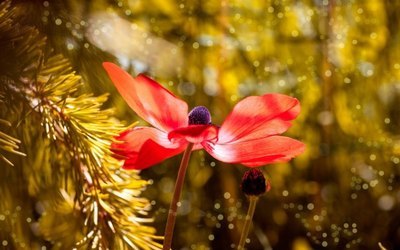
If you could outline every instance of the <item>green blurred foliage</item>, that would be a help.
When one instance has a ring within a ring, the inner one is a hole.
[[[362,0],[213,0],[207,1],[185,0],[152,0],[66,1],[12,1],[22,11],[31,13],[23,21],[45,33],[52,47],[71,61],[73,67],[85,80],[85,88],[97,94],[111,93],[108,106],[115,108],[119,118],[129,123],[140,120],[121,99],[101,67],[102,61],[113,61],[120,64],[133,75],[145,71],[192,106],[205,105],[210,109],[215,123],[220,125],[235,103],[246,96],[277,92],[295,96],[302,102],[302,113],[287,134],[306,143],[308,148],[303,155],[289,163],[262,167],[271,180],[272,190],[258,202],[248,249],[376,249],[379,242],[389,249],[400,249],[400,188],[398,183],[400,158],[400,2],[387,0],[366,1]],[[245,167],[223,164],[201,151],[194,153],[188,172],[175,232],[174,249],[232,249],[238,241],[248,203],[238,186]],[[141,172],[142,176],[154,182],[145,192],[155,207],[155,225],[160,235],[163,231],[180,156]]]

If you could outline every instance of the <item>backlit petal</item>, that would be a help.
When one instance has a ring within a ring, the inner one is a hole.
[[[111,147],[116,156],[126,160],[125,161],[123,168],[128,169],[143,169],[151,166],[180,153],[185,149],[187,142],[183,140],[176,140],[172,143],[167,137],[167,133],[151,127],[136,127],[123,132],[120,136],[116,138],[119,142],[113,143]]]
[[[121,95],[131,108],[142,118],[154,126],[165,131],[169,131],[183,126],[187,126],[188,122],[188,107],[186,103],[179,99],[166,89],[156,82],[144,75],[140,75],[134,78],[115,64],[107,62],[103,63],[103,65],[109,76]]]
[[[305,146],[302,142],[283,136],[271,136],[251,140],[234,142],[232,143],[220,144],[219,141],[217,143],[207,142],[203,143],[203,148],[215,158],[221,161],[229,163],[240,163],[249,166],[258,166],[276,162],[285,162],[300,154],[304,151]]]
[[[200,143],[204,141],[211,141],[216,140],[217,135],[218,131],[218,127],[214,125],[190,125],[188,126],[176,129],[172,131],[167,135],[170,140],[183,139],[189,142],[194,143]]]
[[[267,94],[262,96],[253,96],[245,98],[237,104],[235,106],[222,125],[219,131],[218,139],[219,143],[226,143],[240,140],[244,137],[248,140],[267,136],[280,134],[286,131],[291,125],[290,121],[297,117],[300,111],[300,105],[297,99],[281,94]]]

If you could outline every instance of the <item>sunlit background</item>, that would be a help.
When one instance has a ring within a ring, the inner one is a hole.
[[[400,1],[382,0],[208,0],[163,0],[37,1],[11,1],[19,23],[34,27],[46,37],[46,48],[64,56],[84,81],[83,91],[97,95],[111,93],[106,106],[115,109],[115,117],[129,125],[136,121],[145,124],[123,101],[101,67],[102,61],[113,61],[134,75],[145,72],[188,103],[190,107],[201,105],[207,106],[212,114],[213,123],[220,124],[238,101],[247,96],[274,92],[288,94],[299,99],[302,106],[301,114],[286,134],[304,142],[308,146],[305,153],[289,163],[263,166],[262,169],[271,182],[271,191],[261,198],[257,206],[247,248],[252,250],[265,249],[379,249],[379,242],[387,249],[400,249]],[[196,151],[192,157],[184,187],[173,243],[173,249],[236,249],[248,204],[247,198],[240,190],[240,180],[245,170],[244,166],[220,163],[203,151]],[[154,217],[155,235],[162,235],[180,160],[178,156],[139,173],[142,179],[150,180],[150,184],[141,195],[153,205],[148,217]],[[46,243],[48,250],[62,240],[33,233],[32,241]],[[0,209],[0,222],[11,220],[14,209],[7,214]],[[11,242],[0,240],[0,248],[9,249]],[[23,224],[30,229],[30,220]],[[2,233],[19,234],[11,230]],[[67,249],[59,246],[52,249]]]

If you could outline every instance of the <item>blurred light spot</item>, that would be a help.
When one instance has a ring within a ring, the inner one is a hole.
[[[185,95],[190,96],[194,95],[196,91],[196,88],[194,84],[193,83],[185,82],[184,83],[180,83],[178,86],[178,90],[181,95]]]
[[[344,78],[344,83],[348,84],[351,83],[351,79],[347,77]]]
[[[128,58],[128,61],[139,61],[147,66],[155,75],[164,76],[168,76],[176,73],[178,69],[182,66],[183,60],[182,52],[179,47],[165,40],[151,34],[137,25],[126,20],[113,13],[100,12],[90,15],[87,23],[86,36],[91,43],[99,48],[120,58]]]
[[[67,43],[67,49],[69,50],[73,50],[74,49],[74,45],[71,43]]]
[[[372,76],[374,73],[374,65],[372,63],[366,62],[361,62],[358,66],[359,71],[360,71],[363,76],[368,77]]]
[[[209,240],[212,241],[215,239],[214,235],[212,234],[211,233],[208,237]]]
[[[372,181],[371,180],[369,184],[371,187],[375,187],[379,182],[378,180],[373,180]]]
[[[169,178],[163,177],[165,178],[163,178],[159,181],[158,182],[159,189],[163,191],[162,192],[166,193],[170,193],[173,192],[174,185],[173,181]]]
[[[325,73],[326,78],[327,77],[331,77],[332,75],[332,74],[331,70],[326,70]]]
[[[62,20],[58,18],[55,20],[55,24],[57,25],[61,25],[62,24]]]
[[[385,118],[384,121],[385,124],[389,124],[391,122],[390,118]]]
[[[386,195],[381,196],[378,201],[378,206],[383,210],[388,211],[392,209],[395,203],[395,199],[391,196],[386,194]]]
[[[286,190],[285,189],[282,193],[283,196],[287,197],[289,194],[290,193]]]
[[[376,160],[376,155],[375,154],[371,154],[369,157],[371,161],[372,161]]]
[[[198,42],[194,42],[192,46],[194,49],[198,49],[200,45]]]
[[[224,217],[223,214],[219,214],[217,217],[217,219],[221,221],[221,219],[222,221]]]
[[[318,114],[318,120],[321,125],[326,126],[331,125],[333,123],[334,117],[332,113],[333,112],[327,111],[323,111]]]
[[[312,249],[307,240],[303,238],[298,238],[294,240],[292,248],[294,250],[312,250]]]
[[[307,203],[307,209],[309,210],[313,210],[314,208],[314,204],[313,203],[309,203],[308,205]]]
[[[179,202],[179,207],[178,205],[179,209],[179,214],[184,215],[189,214],[191,210],[192,206],[191,207],[191,202],[188,200],[183,200]]]
[[[221,206],[220,203],[215,203],[214,206],[215,209],[220,209]]]
[[[224,198],[227,199],[231,198],[231,194],[229,192],[225,192],[224,194]]]
[[[5,240],[3,240],[2,243],[3,246],[7,246],[8,244],[9,243]]]

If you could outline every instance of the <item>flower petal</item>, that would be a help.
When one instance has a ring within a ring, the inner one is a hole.
[[[188,126],[179,128],[172,131],[168,134],[168,138],[171,140],[179,140],[183,139],[189,142],[194,143],[200,143],[204,141],[211,141],[216,140],[218,131],[218,127],[214,125],[190,125]]]
[[[134,78],[115,64],[104,61],[103,65],[109,76],[121,95],[131,108],[142,118],[154,126],[165,131],[169,131],[182,126],[187,126],[188,122],[188,107],[186,103],[179,99],[166,89],[153,80],[143,75],[139,75],[135,78]]]
[[[203,148],[215,158],[221,161],[229,163],[240,163],[249,166],[258,166],[278,162],[283,162],[287,161],[303,152],[306,146],[301,142],[288,137],[280,136],[271,136],[252,140],[232,142],[234,143],[219,144],[219,140],[217,143],[207,142],[203,143]]]
[[[267,136],[280,134],[286,131],[291,125],[290,121],[297,117],[300,111],[300,105],[297,99],[281,94],[268,94],[261,96],[254,96],[248,97],[236,104],[232,112],[228,116],[222,125],[219,131],[218,138],[219,143],[225,143],[240,140],[244,137],[248,140]]]
[[[123,132],[119,137],[115,138],[122,143],[113,143],[111,147],[113,152],[118,156],[125,160],[123,168],[126,169],[143,169],[151,166],[180,153],[184,150],[187,145],[187,142],[183,140],[176,140],[172,143],[167,137],[167,133],[151,127],[136,127]]]

